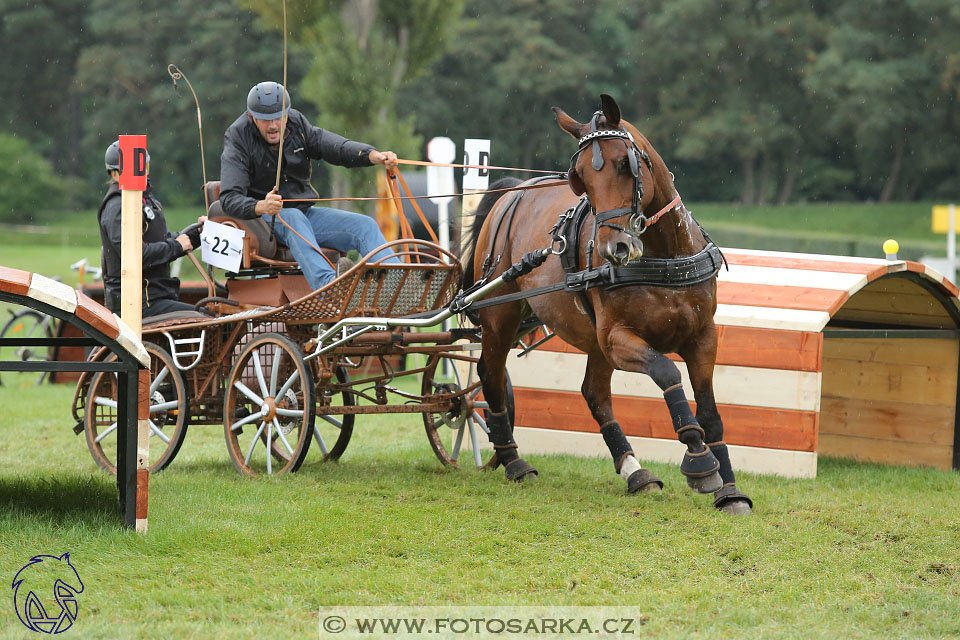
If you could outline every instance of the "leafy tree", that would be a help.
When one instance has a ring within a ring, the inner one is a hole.
[[[470,4],[445,54],[427,75],[403,92],[401,101],[403,112],[417,113],[418,130],[423,136],[448,135],[460,144],[463,138],[490,138],[495,164],[544,169],[562,169],[573,150],[569,136],[556,126],[551,106],[559,106],[581,120],[599,107],[599,93],[607,92],[621,100],[629,119],[634,115],[626,107],[631,101],[631,58],[625,53],[633,47],[634,32],[643,14],[636,4],[602,0],[589,4],[570,3],[563,0],[496,0]]]
[[[208,179],[218,179],[223,133],[232,121],[244,112],[247,92],[256,82],[280,75],[282,45],[277,35],[261,32],[254,24],[254,16],[226,0],[215,0],[202,4],[185,0],[145,0],[136,3],[111,0],[91,0],[87,24],[95,44],[83,49],[77,65],[76,86],[81,87],[85,114],[83,142],[87,155],[87,172],[94,186],[103,173],[102,152],[121,133],[146,133],[154,177],[164,202],[203,202],[200,188],[202,180],[196,107],[184,81],[175,89],[166,65],[173,63],[186,73],[198,95],[203,119],[204,147]],[[297,81],[302,75],[302,67],[295,59],[289,73]]]
[[[0,221],[12,223],[41,223],[45,213],[55,210],[65,205],[68,183],[57,178],[52,171],[51,163],[45,158],[26,140],[9,134],[0,133]]]
[[[3,44],[3,63],[0,67],[0,83],[5,93],[3,115],[7,131],[25,140],[51,160],[57,171],[76,176],[80,171],[82,156],[78,153],[82,115],[77,93],[70,87],[79,50],[88,42],[89,35],[82,27],[90,0],[0,0],[0,40]]]

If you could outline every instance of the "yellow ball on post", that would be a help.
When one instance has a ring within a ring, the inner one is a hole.
[[[888,239],[883,243],[882,247],[887,260],[897,260],[897,253],[899,249],[899,244],[896,240],[892,239]]]

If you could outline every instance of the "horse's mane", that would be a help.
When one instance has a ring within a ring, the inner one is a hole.
[[[461,260],[463,270],[462,288],[465,289],[474,283],[474,264],[476,249],[476,242],[485,220],[495,204],[506,193],[494,191],[500,189],[510,188],[522,183],[518,178],[506,177],[495,182],[489,186],[490,192],[486,193],[482,198],[478,206],[472,223],[463,239],[463,244],[466,248]]]

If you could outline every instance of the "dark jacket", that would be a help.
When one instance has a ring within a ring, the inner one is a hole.
[[[221,160],[221,181],[220,202],[227,215],[243,219],[255,218],[255,204],[272,190],[276,181],[276,167],[278,152],[270,148],[246,111],[226,131],[224,137],[224,149]],[[372,166],[367,154],[375,148],[370,145],[349,140],[339,135],[312,125],[302,113],[290,108],[283,140],[283,167],[278,191],[283,198],[319,198],[318,194],[311,184],[312,159],[321,160],[338,166],[355,167]],[[314,204],[310,202],[289,203],[304,211]]]
[[[163,299],[179,299],[180,280],[170,276],[169,263],[184,254],[184,250],[167,227],[161,203],[157,200],[149,185],[143,193],[142,275],[143,279],[142,306],[146,311],[153,302]],[[121,192],[115,182],[110,185],[98,212],[98,219],[102,244],[101,257],[106,306],[112,311],[118,312],[120,303],[121,241]]]

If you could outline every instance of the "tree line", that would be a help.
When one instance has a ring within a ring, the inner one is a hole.
[[[426,140],[434,136],[491,138],[494,164],[563,170],[575,144],[556,126],[550,107],[557,105],[582,120],[598,107],[599,93],[609,93],[665,157],[687,199],[752,204],[839,200],[906,200],[956,197],[960,142],[957,103],[960,93],[960,6],[953,0],[816,0],[776,3],[763,0],[649,0],[645,2],[549,0],[287,0],[288,82],[295,104],[316,124],[416,160],[422,157]],[[0,0],[0,33],[6,60],[0,69],[6,125],[0,133],[0,219],[25,219],[43,211],[93,207],[103,192],[102,150],[120,133],[147,133],[154,175],[166,202],[200,204],[202,174],[196,108],[184,82],[173,85],[166,66],[174,62],[190,79],[200,99],[207,175],[217,179],[223,130],[243,111],[247,89],[262,79],[283,79],[282,1],[241,0]],[[323,169],[315,176],[318,187],[336,195],[368,195],[374,173]]]

